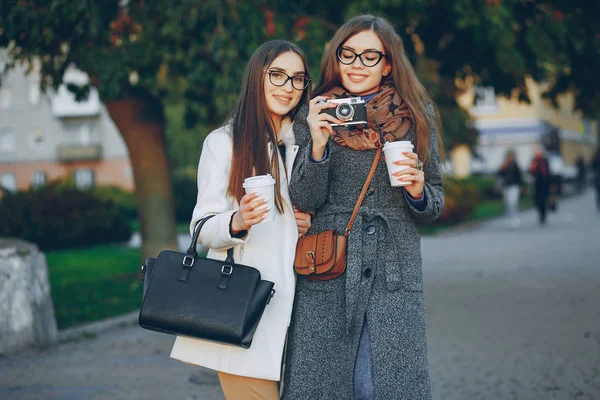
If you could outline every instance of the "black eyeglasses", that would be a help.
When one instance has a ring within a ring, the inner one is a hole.
[[[342,64],[349,65],[353,63],[357,57],[360,59],[361,63],[367,67],[372,67],[376,65],[380,62],[382,58],[387,56],[385,54],[379,51],[375,50],[367,50],[362,53],[358,54],[352,50],[348,48],[344,47],[340,47],[337,51],[337,58]]]
[[[291,80],[293,88],[300,90],[304,90],[309,84],[311,80],[309,77],[302,75],[288,76],[285,72],[274,70],[270,70],[266,73],[268,73],[270,82],[276,86],[283,86],[290,80]]]

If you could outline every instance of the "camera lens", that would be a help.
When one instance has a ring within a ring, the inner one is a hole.
[[[336,117],[341,120],[344,121],[350,120],[353,118],[354,114],[354,108],[351,106],[347,104],[340,104],[336,109]]]

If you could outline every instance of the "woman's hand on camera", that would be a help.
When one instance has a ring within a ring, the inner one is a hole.
[[[323,158],[325,148],[327,144],[329,137],[333,132],[333,129],[330,123],[341,123],[341,121],[331,115],[326,113],[322,113],[323,110],[330,108],[335,108],[337,104],[325,102],[327,98],[322,96],[318,96],[311,100],[309,104],[309,113],[307,117],[307,121],[313,142],[312,155],[314,159],[319,159]]]
[[[311,220],[312,217],[311,214],[307,213],[294,209],[294,212],[297,224],[298,232],[298,238],[303,237],[308,231],[312,225]]]
[[[394,165],[403,166],[409,166],[406,168],[393,174],[400,182],[409,182],[404,188],[413,199],[417,200],[422,199],[425,179],[423,170],[417,169],[418,159],[418,155],[413,152],[404,152],[403,154],[409,159],[398,160],[393,162]]]
[[[250,193],[243,196],[240,201],[240,209],[234,213],[231,226],[233,235],[242,231],[250,229],[253,225],[260,223],[266,217],[269,210],[267,206],[267,201],[258,194],[256,193]]]

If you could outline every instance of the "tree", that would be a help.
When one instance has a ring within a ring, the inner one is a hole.
[[[525,80],[528,76],[549,86],[545,96],[556,104],[557,95],[568,92],[575,94],[577,108],[592,117],[600,115],[600,91],[595,72],[600,66],[600,29],[597,23],[600,13],[600,6],[594,2],[579,0],[570,2],[525,0],[457,0],[449,2],[433,0],[355,0],[349,7],[345,17],[365,12],[371,12],[387,16],[403,36],[408,53],[415,62],[434,62],[435,68],[429,70],[429,84],[442,111],[442,115],[454,120],[445,126],[458,126],[457,130],[446,131],[450,142],[472,144],[475,137],[464,132],[456,123],[458,105],[454,102],[461,89],[455,84],[456,80],[473,79],[477,84],[494,86],[496,93],[510,97],[516,95],[520,100],[529,101]]]
[[[10,60],[6,66],[8,70],[18,63],[32,64],[34,59],[40,62],[41,90],[56,89],[62,82],[65,70],[72,65],[87,73],[126,143],[133,168],[143,246],[143,256],[155,256],[160,249],[176,247],[175,223],[169,165],[165,149],[165,103],[172,92],[183,93],[186,102],[185,121],[190,127],[200,120],[209,125],[222,121],[235,97],[243,66],[249,55],[265,38],[265,15],[261,0],[239,4],[234,1],[182,1],[106,0],[102,1],[38,0],[19,0],[0,3],[0,47],[7,50]],[[69,86],[79,99],[86,97],[89,87]]]

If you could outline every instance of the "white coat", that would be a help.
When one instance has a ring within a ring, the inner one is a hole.
[[[295,290],[295,278],[293,263],[298,232],[292,205],[288,191],[289,175],[299,147],[294,144],[294,137],[290,122],[285,119],[279,136],[286,145],[286,168],[280,163],[281,194],[284,201],[284,214],[279,214],[275,208],[275,220],[270,223],[252,226],[244,238],[232,238],[229,231],[229,225],[233,214],[239,207],[237,200],[227,194],[232,157],[232,138],[229,125],[210,132],[204,142],[198,168],[198,195],[190,226],[191,232],[200,219],[210,214],[216,215],[204,224],[198,242],[209,249],[208,257],[222,260],[226,259],[226,249],[234,247],[234,261],[259,269],[262,279],[274,282],[275,295],[267,306],[256,331],[250,348],[246,349],[183,337],[177,337],[171,352],[171,357],[185,362],[236,375],[278,381],[280,377],[286,334],[290,322]]]

